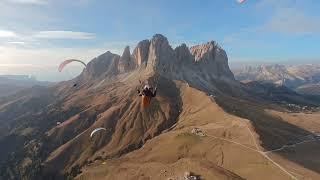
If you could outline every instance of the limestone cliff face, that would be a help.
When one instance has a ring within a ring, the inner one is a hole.
[[[175,53],[178,63],[181,63],[186,65],[190,65],[195,64],[195,60],[189,49],[186,44],[183,44],[175,48]]]
[[[238,69],[234,69],[234,73],[237,80],[245,82],[254,81],[261,81],[280,85],[284,85],[293,89],[295,89],[301,86],[308,85],[316,84],[320,83],[320,65],[315,64],[297,65],[290,65],[272,64],[270,65],[248,66]]]
[[[194,46],[190,48],[191,53],[194,55],[195,60],[199,65],[200,68],[204,71],[215,76],[217,78],[223,77],[226,78],[230,79],[234,79],[234,77],[228,65],[228,60],[226,52],[213,41],[212,41],[205,44],[199,45]]]
[[[194,46],[189,49],[185,43],[173,49],[170,45],[166,37],[160,34],[156,34],[149,40],[144,40],[138,43],[132,54],[131,55],[129,46],[126,47],[121,57],[112,53],[108,52],[92,60],[88,65],[86,74],[91,77],[97,77],[104,75],[102,77],[118,75],[119,74],[128,73],[139,69],[149,73],[151,72],[159,74],[173,79],[177,79],[187,81],[198,81],[199,77],[202,81],[207,81],[209,85],[213,80],[228,80],[235,81],[233,74],[230,70],[228,64],[228,58],[226,52],[213,41],[203,44]]]
[[[112,53],[109,51],[107,51],[107,52],[95,58],[88,63],[86,68],[82,75],[84,79],[93,79],[101,77],[101,76],[106,74],[111,75],[115,75],[119,72],[117,67],[118,67],[120,56]]]
[[[173,49],[170,45],[166,37],[160,34],[156,34],[150,41],[146,40],[140,42],[134,52],[132,57],[135,57],[136,67],[144,68],[149,71],[152,70],[164,75],[168,76],[172,75],[175,76],[179,76],[176,78],[182,78],[188,76],[186,73],[199,73],[204,76],[209,77],[213,79],[225,79],[234,80],[234,77],[228,66],[228,58],[226,52],[213,41],[200,45],[194,46],[189,49],[185,43]]]
[[[146,70],[151,70],[160,71],[165,68],[168,70],[172,70],[172,69],[176,62],[175,54],[174,51],[169,44],[167,38],[162,35],[158,34],[155,34],[151,40],[151,42],[149,48],[149,53]]]
[[[130,50],[129,46],[127,46],[124,51],[122,55],[119,60],[118,69],[119,73],[124,73],[128,72],[133,69],[135,68],[135,64],[134,59],[130,54]]]
[[[148,40],[144,40],[140,42],[139,42],[137,46],[134,50],[132,55],[135,63],[135,67],[137,67],[144,66],[145,68],[148,59],[149,51],[150,41]]]

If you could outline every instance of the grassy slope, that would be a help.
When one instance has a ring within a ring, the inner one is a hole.
[[[140,149],[126,155],[121,158],[112,160],[97,161],[85,167],[82,174],[78,176],[78,179],[160,179],[182,175],[184,171],[191,171],[202,176],[205,179],[237,179],[241,178],[250,179],[290,179],[290,177],[259,153],[250,149],[265,149],[259,144],[263,144],[255,130],[253,123],[245,119],[228,114],[222,109],[211,99],[203,93],[189,87],[181,86],[181,96],[183,105],[183,109],[180,115],[177,123],[173,126],[171,131],[167,131],[156,137],[150,140]],[[291,162],[284,156],[275,154],[271,156],[281,164],[283,164],[292,171],[308,177],[319,178],[319,174],[304,167],[300,164]],[[199,127],[205,131],[208,135],[207,137],[199,137],[189,133],[193,127]],[[243,144],[244,146],[229,142],[230,141]],[[301,127],[306,123],[301,122]],[[319,126],[314,128],[320,130]],[[292,121],[289,117],[287,121]],[[251,136],[249,128],[253,134]],[[305,125],[309,127],[310,123]]]

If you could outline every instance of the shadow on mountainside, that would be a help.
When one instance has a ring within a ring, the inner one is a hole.
[[[141,106],[141,97],[138,96],[134,87],[129,88],[124,86],[117,90],[120,98],[119,102],[115,102],[115,107],[108,107],[99,112],[102,114],[105,112],[109,115],[98,119],[82,130],[74,135],[79,134],[78,138],[71,138],[69,142],[65,143],[65,147],[58,147],[55,151],[59,153],[45,163],[44,170],[42,174],[42,178],[60,179],[63,175],[56,172],[64,172],[66,177],[75,177],[80,171],[81,167],[92,161],[116,158],[140,148],[149,140],[157,136],[175,124],[182,106],[182,101],[179,89],[173,81],[162,77],[157,80],[158,88],[157,98],[152,99],[151,104],[148,108],[144,109]],[[98,138],[87,139],[93,127],[98,127],[98,125],[111,130]]]
[[[236,116],[250,120],[261,140],[263,148],[268,151],[280,148],[284,145],[292,144],[297,142],[302,137],[309,136],[315,137],[315,134],[302,128],[284,121],[281,117],[268,114],[265,110],[250,102],[242,100],[235,98],[222,96],[215,98],[216,103],[221,107],[227,112]],[[320,173],[320,161],[316,160],[310,161],[310,158],[301,157],[294,151],[290,151],[281,151],[273,152],[288,160],[304,167],[317,173]],[[317,145],[313,147],[319,150],[312,150],[312,152],[316,152],[320,150],[320,146],[319,141],[316,141]],[[307,156],[310,154],[303,154]]]

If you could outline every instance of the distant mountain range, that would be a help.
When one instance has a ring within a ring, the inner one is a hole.
[[[239,69],[232,69],[236,79],[242,82],[257,81],[272,83],[279,85],[283,85],[292,89],[296,90],[300,93],[313,94],[319,94],[320,72],[320,64],[294,65],[283,65],[275,64],[273,65],[249,66]]]
[[[26,75],[0,75],[0,97],[3,96],[5,96],[13,94],[23,89],[31,87],[37,85],[46,86],[50,84],[49,82],[41,81],[37,81],[35,77]]]
[[[300,86],[297,88],[296,89],[297,92],[303,94],[318,95],[320,95],[320,83],[316,84],[308,84]]]

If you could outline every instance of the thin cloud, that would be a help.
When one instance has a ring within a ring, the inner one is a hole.
[[[11,31],[4,30],[0,30],[0,38],[6,38],[17,37],[17,34],[15,32]]]
[[[35,67],[36,68],[43,67],[43,65],[28,64],[0,64],[0,67]],[[48,65],[48,67],[54,67],[49,65]]]
[[[29,47],[19,46],[0,46],[0,60],[1,58],[0,64],[25,64],[25,62],[32,64],[39,64],[43,65],[52,64],[58,64],[65,59],[69,59],[73,58],[76,59],[80,59],[86,62],[108,51],[115,52],[123,52],[124,47],[118,48],[120,49],[115,49],[111,46],[102,45],[104,46],[85,48],[61,48],[57,47],[53,48]]]
[[[47,4],[48,1],[46,0],[9,0],[11,1],[7,0],[6,1],[8,2],[20,4],[27,4],[40,5]]]
[[[236,33],[234,33],[229,35],[228,35],[224,37],[222,43],[227,44],[229,44],[237,41],[241,38],[237,37],[240,36]]]
[[[303,35],[308,34],[319,33],[320,31],[320,23],[317,19],[302,12],[297,9],[293,8],[281,8],[283,9],[277,11],[275,15],[260,29],[263,31],[281,33],[292,35]]]
[[[258,1],[255,6],[256,6],[256,9],[259,10],[267,8],[276,8],[291,7],[296,5],[296,0],[280,0],[282,1],[276,0],[260,0],[262,1]]]
[[[83,60],[84,62],[88,62],[92,59],[108,51],[115,52],[123,52],[124,46],[119,49],[115,49],[110,45],[103,45],[99,47],[83,48],[41,48],[37,47],[31,48],[27,48],[24,46],[0,46],[0,74],[29,74],[36,75],[37,79],[44,80],[57,81],[69,79],[74,75],[78,75],[82,70],[81,65],[79,69],[76,63],[74,66],[68,66],[70,67],[67,72],[61,73],[58,72],[58,67],[61,62],[66,59],[71,59],[71,58]],[[116,42],[110,42],[110,44],[119,44]]]
[[[303,10],[295,0],[285,0],[281,1],[277,0],[262,0],[257,2],[255,8],[257,11],[254,13],[261,13],[261,11],[268,11],[268,13],[272,12],[272,15],[266,20],[259,25],[252,27],[248,27],[236,32],[230,34],[224,37],[223,42],[224,44],[233,45],[241,45],[242,48],[246,44],[251,44],[252,48],[258,45],[263,45],[264,43],[261,44],[261,38],[267,33],[276,33],[284,35],[297,36],[302,36],[320,33],[320,24],[319,17],[312,16]],[[253,36],[257,37],[253,39],[249,37]]]
[[[243,38],[244,39],[246,39],[246,42],[249,42],[249,40],[252,35],[253,34],[258,32],[258,29],[256,28],[242,28],[236,32],[229,34],[224,37],[222,41],[223,44],[230,44],[239,43],[243,44],[244,42]]]
[[[51,39],[93,39],[95,38],[95,34],[86,32],[82,32],[68,31],[41,31],[33,37],[36,37],[34,38]]]
[[[11,41],[9,42],[8,43],[8,44],[21,45],[27,44],[25,42],[21,41]]]
[[[319,16],[315,16],[307,13],[303,9],[301,2],[296,0],[260,0],[256,5],[257,14],[263,11],[267,11],[272,13],[272,16],[259,27],[256,28],[257,32],[263,33],[266,32],[278,33],[290,35],[303,35],[319,33],[320,31],[320,27]]]

